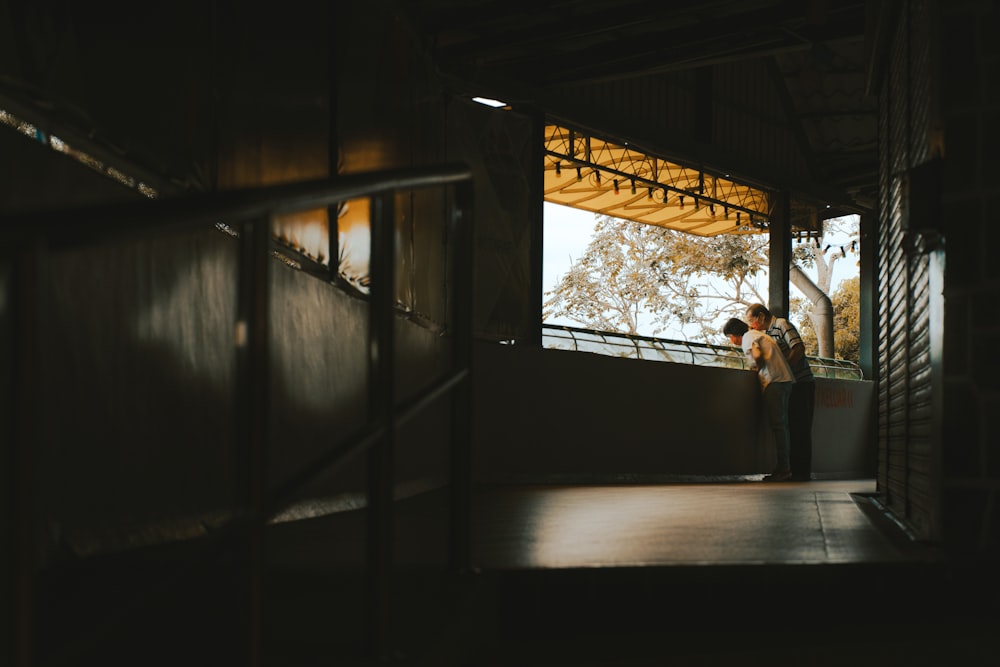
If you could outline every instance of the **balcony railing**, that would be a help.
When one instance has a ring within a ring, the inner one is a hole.
[[[746,369],[746,358],[739,348],[604,331],[560,325],[543,324],[542,347],[552,349],[560,349],[637,359],[740,369]],[[865,379],[858,364],[848,360],[809,356],[808,360],[814,376],[841,379],[858,380]]]

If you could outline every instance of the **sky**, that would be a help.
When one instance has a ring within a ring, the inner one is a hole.
[[[546,202],[544,206],[543,277],[543,292],[552,290],[574,261],[583,255],[591,238],[596,217],[594,213]],[[830,287],[835,290],[842,280],[858,275],[857,260],[849,254],[847,259],[836,263]],[[579,323],[566,319],[553,319],[546,322],[580,327]],[[659,336],[684,339],[682,334],[677,335],[664,333]],[[802,296],[798,289],[791,285],[792,296]],[[838,244],[847,240],[830,237],[829,241]],[[815,280],[815,270],[805,269],[806,273]],[[652,332],[639,331],[647,336]]]

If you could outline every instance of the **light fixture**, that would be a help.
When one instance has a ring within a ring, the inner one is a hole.
[[[679,197],[679,208],[682,209],[684,208],[684,196],[682,195],[680,196]]]
[[[648,187],[648,198],[651,199],[653,198],[653,189],[652,187]]]
[[[631,182],[631,195],[635,195],[637,191],[636,188],[636,184],[634,179],[632,179]]]
[[[490,98],[482,97],[472,97],[473,101],[493,108],[497,108],[506,107],[507,105],[505,102]]]
[[[577,176],[577,180],[578,182],[582,180],[582,171],[581,167],[577,167],[576,170]]]
[[[561,164],[560,162],[556,162],[555,167],[555,172],[557,177],[561,176]]]
[[[615,195],[619,195],[619,184],[618,179],[614,179],[613,182],[613,190]]]

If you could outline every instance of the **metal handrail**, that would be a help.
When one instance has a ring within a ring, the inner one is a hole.
[[[370,646],[374,654],[386,651],[392,542],[393,469],[393,432],[397,426],[438,398],[453,392],[449,555],[452,570],[468,570],[471,420],[471,391],[453,391],[457,387],[470,382],[472,363],[473,236],[472,221],[472,172],[465,164],[446,165],[348,175],[330,179],[85,209],[18,214],[0,218],[0,247],[13,258],[10,291],[13,298],[14,346],[19,352],[12,377],[24,387],[34,387],[39,320],[35,305],[46,253],[52,249],[88,246],[109,241],[184,232],[224,223],[234,229],[241,242],[238,285],[238,317],[246,332],[238,351],[237,441],[248,464],[242,474],[243,501],[233,517],[214,530],[219,550],[236,543],[247,549],[252,579],[260,578],[260,531],[309,481],[364,449],[368,451],[368,591]],[[294,474],[275,492],[268,494],[263,467],[269,398],[267,392],[268,275],[274,247],[269,221],[276,214],[328,206],[366,196],[372,202],[369,310],[369,418],[363,428]],[[393,332],[394,312],[394,194],[399,191],[454,186],[451,227],[455,297],[452,301],[453,368],[431,383],[418,398],[402,404],[395,404]],[[14,411],[13,455],[19,466],[29,462],[38,428],[34,414],[40,410],[39,398],[31,391],[18,393],[19,408]],[[22,557],[14,562],[18,584],[17,610],[30,610],[34,562]],[[254,599],[249,633],[255,646],[260,634],[260,604]],[[15,506],[30,507],[30,488],[17,484]],[[18,525],[18,546],[28,548],[32,527]],[[23,626],[24,637],[30,637],[30,625]]]
[[[192,230],[222,221],[245,220],[276,214],[329,206],[346,200],[404,190],[451,185],[466,182],[472,177],[468,167],[461,164],[447,164],[442,166],[344,175],[332,178],[192,195],[167,199],[138,201],[134,203],[8,215],[0,218],[0,237],[4,244],[43,237],[51,248],[81,246],[100,243],[108,240]]]
[[[542,346],[551,349],[570,349],[575,351],[655,361],[663,361],[705,366],[747,369],[746,357],[739,348],[726,345],[717,345],[590,329],[563,325],[543,324]],[[810,356],[808,360],[814,376],[841,379],[860,380],[864,377],[859,365],[849,360]]]

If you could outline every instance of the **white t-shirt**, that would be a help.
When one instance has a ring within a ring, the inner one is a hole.
[[[794,374],[776,342],[764,332],[750,329],[743,336],[741,346],[751,366],[756,368],[756,363],[751,352],[752,347],[756,342],[762,353],[763,359],[758,376],[763,391],[771,382],[795,382]]]

